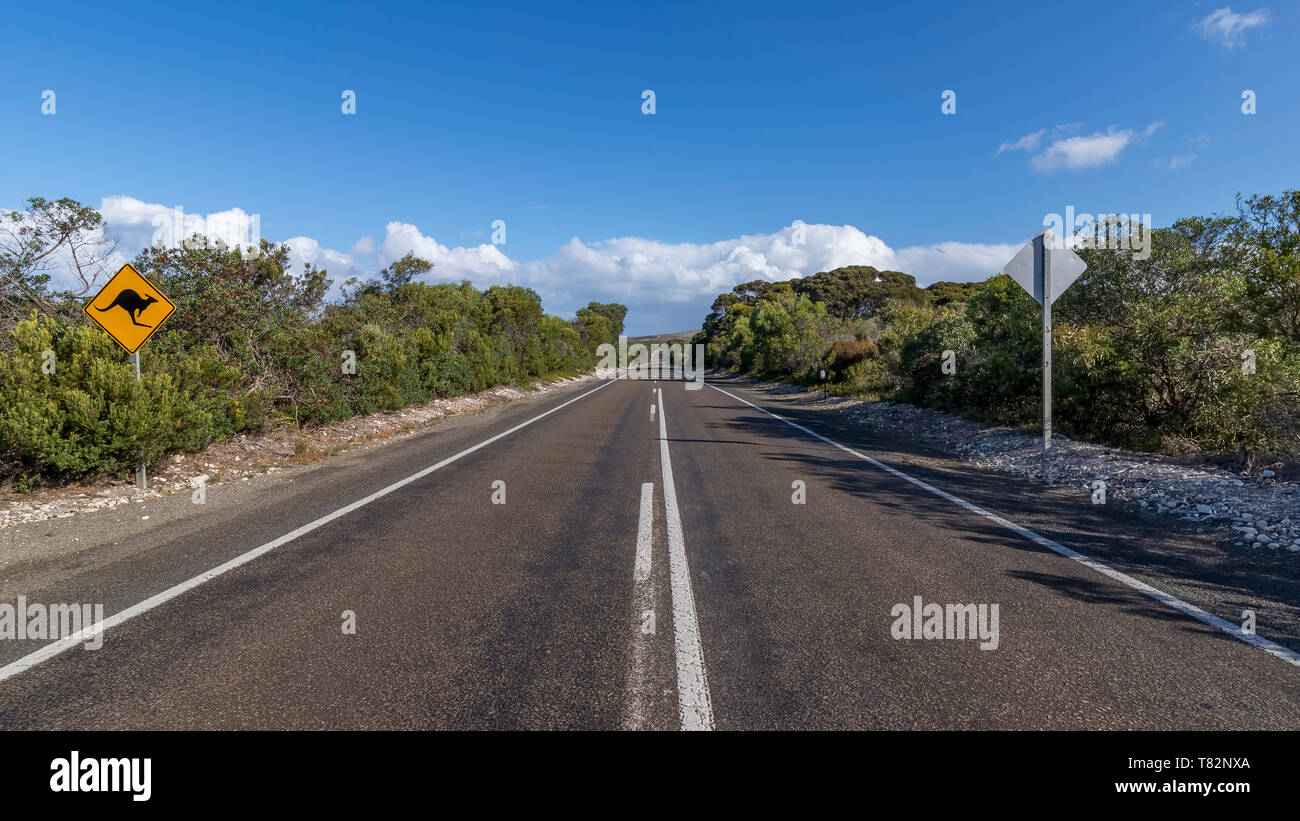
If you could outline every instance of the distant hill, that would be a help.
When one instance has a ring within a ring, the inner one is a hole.
[[[647,344],[658,343],[664,343],[673,340],[684,340],[688,341],[694,337],[700,331],[696,330],[633,337],[628,337],[628,344],[637,343]]]

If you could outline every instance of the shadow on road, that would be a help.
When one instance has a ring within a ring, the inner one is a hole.
[[[852,420],[843,410],[802,405],[805,395],[773,392],[748,379],[731,375],[712,375],[708,381],[881,462],[1126,573],[1234,623],[1241,623],[1243,609],[1258,612],[1261,635],[1300,651],[1300,577],[1295,560],[1247,553],[1220,545],[1215,532],[1203,526],[1153,514],[1124,503],[1093,505],[1087,489],[1043,485],[1025,478],[986,471],[926,445],[890,437],[888,431]],[[727,423],[714,422],[720,442],[732,442],[741,434],[768,448],[764,455],[841,491],[943,527],[971,542],[1040,553],[1047,549],[969,511],[815,439],[766,414],[728,400],[699,406],[727,411]],[[1025,573],[1019,577],[1084,601],[1124,602],[1130,611],[1161,620],[1183,620],[1186,629],[1232,641],[1230,637],[1098,575],[1095,582],[1051,574]]]

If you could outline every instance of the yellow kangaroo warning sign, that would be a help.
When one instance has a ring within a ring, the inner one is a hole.
[[[175,310],[175,305],[132,266],[126,263],[84,308],[85,314],[129,353],[135,354],[158,328]]]

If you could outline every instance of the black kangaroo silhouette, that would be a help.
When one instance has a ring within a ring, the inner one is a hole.
[[[152,328],[153,326],[138,322],[138,316],[152,304],[159,301],[151,296],[143,297],[132,289],[123,289],[109,305],[103,308],[96,308],[97,311],[105,312],[115,307],[120,307],[128,313],[133,324],[141,327]]]

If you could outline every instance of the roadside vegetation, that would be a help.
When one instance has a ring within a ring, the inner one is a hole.
[[[1300,190],[1239,200],[1235,215],[1185,218],[1154,232],[1150,256],[1140,260],[1131,249],[1097,248],[1079,250],[1089,269],[1053,306],[1054,420],[1059,431],[1079,438],[1146,451],[1230,455],[1245,463],[1300,457]],[[696,341],[705,344],[710,366],[812,385],[826,369],[828,389],[847,395],[904,401],[1027,429],[1039,425],[1041,312],[1035,300],[1004,274],[979,283],[939,283],[920,289],[909,274],[856,265],[785,282],[751,281],[717,297]],[[945,375],[941,366],[945,350],[955,354],[956,373]]]
[[[348,280],[341,301],[325,302],[331,284],[326,270],[310,266],[291,274],[288,247],[263,241],[258,254],[193,240],[178,249],[150,248],[139,254],[132,264],[175,302],[178,309],[143,349],[142,380],[137,384],[129,357],[81,314],[81,306],[104,283],[106,242],[99,214],[73,201],[31,199],[25,211],[0,212],[0,479],[20,487],[110,473],[127,473],[138,463],[156,465],[170,453],[198,451],[217,439],[282,424],[313,425],[507,385],[579,373],[595,366],[597,345],[617,342],[627,309],[623,305],[591,303],[570,320],[545,314],[535,291],[512,285],[478,290],[470,284],[430,284],[419,281],[433,265],[409,254],[367,281]],[[73,268],[77,290],[58,290],[52,271]],[[347,373],[348,351],[355,356],[355,373]]]

